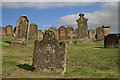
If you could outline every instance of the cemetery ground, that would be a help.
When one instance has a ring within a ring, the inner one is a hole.
[[[44,73],[34,72],[31,71],[32,67],[33,52],[34,46],[34,42],[29,42],[28,46],[11,46],[9,43],[15,39],[11,37],[7,37],[3,36],[2,38],[2,42],[0,42],[1,45],[2,43],[2,77],[5,78],[117,78],[118,76],[118,65],[117,67],[118,61],[118,48],[104,48],[104,43],[102,42],[97,42],[95,41],[91,44],[67,44],[66,69],[66,71],[64,75],[61,75],[61,73],[57,73],[45,72]]]

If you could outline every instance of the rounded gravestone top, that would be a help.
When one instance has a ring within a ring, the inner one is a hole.
[[[94,30],[92,27],[90,30]]]
[[[26,15],[21,15],[24,16],[28,16]]]
[[[82,17],[84,16],[84,13],[80,13],[79,16]]]

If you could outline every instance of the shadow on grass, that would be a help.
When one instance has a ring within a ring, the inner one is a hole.
[[[104,47],[94,47],[97,48],[106,49]]]
[[[6,43],[11,44],[11,42],[9,41],[3,41]]]
[[[19,68],[22,68],[29,71],[32,71],[32,66],[27,64],[21,64],[17,65]]]

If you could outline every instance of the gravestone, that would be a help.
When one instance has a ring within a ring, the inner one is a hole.
[[[78,38],[77,42],[80,43],[91,43],[92,42],[91,39],[88,38],[88,27],[87,23],[88,19],[85,18],[83,13],[81,13],[79,14],[80,18],[77,20],[76,21],[78,24],[78,29],[77,33],[78,31],[77,35],[78,33]]]
[[[89,38],[91,39],[95,39],[95,30],[92,28],[91,28],[88,33],[89,33]]]
[[[6,35],[8,36],[12,36],[13,34],[13,26],[9,25],[7,25],[6,28]]]
[[[2,36],[2,27],[0,27],[0,36]]]
[[[63,26],[62,26],[58,29],[59,39],[61,41],[66,41],[67,39],[67,35],[66,28]]]
[[[96,32],[97,40],[99,41],[103,41],[104,39],[104,32],[102,27],[98,27],[97,29],[96,27]]]
[[[70,38],[69,42],[72,43],[73,43],[73,31],[70,31],[69,36],[70,34]]]
[[[0,32],[1,30],[0,35],[2,36],[6,36],[6,27],[0,27]]]
[[[44,34],[46,31],[48,30],[44,30]]]
[[[52,31],[53,31],[55,35],[55,36],[58,40],[58,29],[56,27],[52,27],[48,29]]]
[[[73,27],[67,27],[67,39],[70,40],[72,35],[73,38]]]
[[[78,34],[78,29],[77,27],[74,31],[74,36],[73,36],[76,40],[78,37],[77,32]]]
[[[108,25],[103,25],[102,27],[104,32],[104,36],[107,36],[110,32],[110,27],[112,26]]]
[[[119,41],[118,34],[107,34],[109,35],[105,36],[104,43],[104,47],[107,48],[118,48],[118,43]]]
[[[34,24],[30,24],[29,32],[28,41],[33,41],[38,40],[38,25]]]
[[[24,15],[20,17],[17,22],[16,31],[15,36],[15,40],[11,42],[11,45],[27,45],[28,43],[28,38],[30,25],[30,22],[27,16]]]
[[[33,59],[32,70],[36,72],[62,72],[60,73],[64,74],[66,67],[66,44],[63,42],[59,43],[55,36],[53,31],[47,30],[43,35],[43,40],[39,42],[40,41],[36,40],[34,46]]]
[[[42,30],[38,30],[38,39],[43,38],[43,34]]]

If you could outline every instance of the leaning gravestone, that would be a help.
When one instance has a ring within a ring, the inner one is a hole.
[[[60,72],[64,73],[66,68],[66,46],[64,42],[60,43],[59,43],[54,34],[55,33],[49,30],[47,30],[43,35],[43,40],[39,42],[40,41],[36,40],[34,46],[33,59],[32,70],[36,72]]]
[[[8,36],[12,36],[13,34],[13,27],[11,25],[7,25],[6,28],[6,35]]]
[[[17,22],[16,32],[15,36],[15,40],[11,42],[11,45],[27,45],[28,43],[28,38],[30,25],[30,22],[27,16],[24,15],[20,17]]]
[[[90,40],[91,39],[95,39],[95,30],[92,28],[91,28],[88,33],[89,35]]]
[[[66,29],[64,26],[62,26],[58,29],[59,39],[61,41],[66,41],[67,40],[67,36]]]
[[[96,30],[96,34],[98,42],[99,41],[103,41],[104,39],[104,32],[102,27],[98,27]]]
[[[34,24],[30,24],[29,32],[28,41],[33,41],[38,40],[38,25]]]
[[[81,13],[79,14],[80,18],[77,20],[76,21],[78,24],[78,31],[77,35],[78,33],[78,38],[77,42],[80,43],[91,43],[92,42],[91,39],[88,38],[88,27],[87,23],[88,19],[85,18],[83,13]]]
[[[104,43],[104,47],[107,48],[118,48],[118,40],[119,42],[118,34],[107,34],[109,35],[105,36]]]
[[[56,27],[52,27],[48,29],[52,31],[53,31],[55,35],[55,36],[58,40],[58,29]]]

